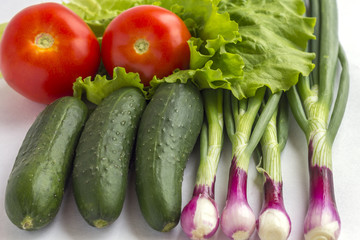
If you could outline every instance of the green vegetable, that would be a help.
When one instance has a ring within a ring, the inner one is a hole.
[[[8,181],[5,197],[5,206],[6,212],[10,220],[17,226],[22,229],[31,230],[39,229],[45,226],[54,218],[60,207],[66,182],[72,166],[72,160],[78,139],[87,116],[87,109],[84,103],[73,97],[64,97],[47,106],[43,112],[39,115],[27,133],[20,149]]]
[[[216,175],[224,140],[223,93],[222,89],[206,89],[201,91],[204,103],[205,117],[200,136],[200,161],[196,177],[196,181],[193,192],[193,196],[187,205],[183,209],[181,216],[181,225],[183,230],[190,239],[198,239],[211,238],[217,231],[219,224],[219,214],[216,202],[215,201],[215,189]]]
[[[231,19],[237,22],[239,26],[239,32],[243,41],[227,46],[229,51],[240,55],[244,61],[244,80],[239,83],[240,87],[245,96],[254,96],[257,89],[266,86],[274,93],[283,90],[287,90],[292,86],[297,83],[299,74],[308,75],[315,66],[311,63],[316,55],[302,51],[306,48],[308,40],[314,39],[313,30],[315,23],[315,19],[303,17],[305,10],[305,6],[301,0],[279,1],[281,0],[269,1],[261,1],[257,0],[245,1],[224,0],[219,3],[221,11],[228,12]]]
[[[255,216],[247,200],[247,176],[250,158],[261,139],[270,120],[279,103],[282,92],[270,94],[267,99],[265,94],[267,89],[265,87],[258,90],[255,96],[247,99],[237,100],[228,90],[224,96],[224,115],[226,130],[232,145],[232,160],[229,173],[229,177],[227,197],[226,203],[221,216],[221,227],[224,234],[230,238],[247,239],[251,236],[255,228],[256,222]],[[260,107],[265,104],[261,114],[259,113]]]
[[[312,34],[316,19],[303,17],[305,10],[302,0],[275,1],[260,1],[256,0],[244,1],[226,0],[222,1],[208,0],[165,0],[161,1],[151,0],[139,0],[135,1],[127,0],[116,1],[98,0],[71,0],[66,6],[70,7],[86,21],[91,26],[95,23],[98,32],[100,27],[104,29],[110,20],[126,9],[139,4],[155,4],[166,8],[172,11],[182,18],[192,34],[189,44],[191,55],[189,70],[175,70],[173,74],[162,79],[153,78],[150,89],[144,89],[148,93],[147,97],[150,98],[160,84],[164,82],[172,83],[192,81],[199,89],[220,88],[231,90],[232,94],[239,99],[255,96],[256,90],[264,86],[269,87],[273,93],[282,90],[287,90],[292,86],[297,83],[299,74],[308,75],[314,67],[312,63],[314,54],[304,52],[307,41],[314,38]],[[103,90],[107,94],[118,88],[120,77],[109,81],[104,78],[100,82],[111,82],[103,85]],[[87,96],[96,96],[96,90],[85,86],[91,84],[90,79],[81,84]],[[137,77],[133,82],[141,82]]]
[[[285,94],[281,99],[278,107],[273,114],[260,141],[260,143],[257,149],[260,161],[257,167],[258,172],[264,176],[263,189],[263,201],[262,208],[257,219],[256,228],[260,239],[274,239],[283,240],[288,239],[291,231],[291,220],[285,209],[283,197],[283,183],[281,171],[281,160],[280,155],[284,148],[288,137],[288,106]]]
[[[332,147],[343,117],[348,97],[349,87],[349,68],[345,53],[339,42],[337,23],[338,21],[336,0],[314,0],[310,2],[311,15],[317,18],[316,39],[310,43],[310,50],[315,52],[317,57],[315,60],[317,66],[316,70],[308,77],[301,77],[297,85],[291,88],[287,95],[294,117],[306,136],[308,147],[308,159],[310,183],[310,188],[309,205],[304,224],[304,233],[305,239],[338,239],[341,228],[341,220],[336,205],[334,193],[332,161]],[[335,81],[339,82],[336,99],[333,105],[333,97]],[[338,77],[338,68],[341,72],[340,77]],[[337,67],[340,62],[341,68]]]
[[[94,110],[86,124],[78,145],[74,162],[73,177],[73,185],[76,202],[81,214],[90,225],[100,228],[107,226],[117,219],[121,212],[127,187],[129,163],[131,156],[139,121],[146,104],[143,94],[137,88],[121,88],[104,99],[98,107]]]
[[[126,87],[132,87],[137,88],[145,94],[144,87],[141,83],[138,73],[126,73],[125,68],[115,68],[113,74],[113,80],[107,80],[107,75],[103,76],[97,75],[93,81],[91,81],[91,76],[84,79],[80,78],[77,79],[73,86],[74,97],[83,98],[85,94],[87,100],[91,102],[96,104],[100,104],[103,99],[109,95],[114,91]]]
[[[165,232],[170,230],[177,225],[180,217],[181,209],[181,189],[184,169],[189,156],[195,144],[201,129],[203,118],[203,105],[199,91],[189,83],[188,84],[174,83],[171,84],[165,83],[160,85],[144,112],[141,120],[137,136],[135,168],[136,180],[136,190],[141,210],[144,217],[150,226],[156,230]]]

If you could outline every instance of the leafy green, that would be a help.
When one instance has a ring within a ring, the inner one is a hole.
[[[101,40],[102,33],[111,20],[123,11],[133,6],[145,4],[154,4],[169,9],[182,18],[191,33],[192,37],[188,42],[191,54],[190,61],[190,70],[175,70],[172,75],[159,79],[154,77],[150,84],[149,90],[142,87],[149,99],[159,84],[166,82],[185,82],[191,80],[199,89],[214,88],[230,89],[234,96],[240,99],[254,96],[257,89],[266,86],[273,92],[285,91],[297,83],[300,74],[307,76],[314,67],[312,61],[315,55],[304,51],[309,40],[314,38],[313,34],[315,19],[304,17],[305,9],[304,3],[300,0],[221,0],[130,0],[71,0],[66,5],[77,13],[85,20]],[[109,92],[122,84],[116,83],[123,79],[118,77],[105,84],[97,87],[108,88],[102,92]],[[81,85],[87,96],[96,96],[95,89],[85,87],[92,82],[90,78]],[[101,78],[105,83],[106,77]]]
[[[123,11],[137,5],[147,4],[151,4],[155,1],[145,0],[119,0],[121,1],[113,0],[69,0],[71,1],[63,2],[63,4],[72,10],[82,18],[90,27],[98,38],[102,37],[106,27],[113,19]]]
[[[305,11],[305,7],[302,0],[275,0],[271,1],[261,0],[253,0],[249,1],[239,0],[222,0],[219,6],[221,12],[229,12],[230,18],[238,23],[242,41],[235,44],[230,44],[226,46],[229,52],[236,53],[243,57],[245,63],[244,72],[244,80],[237,82],[237,86],[244,95],[243,97],[254,95],[257,89],[265,85],[270,88],[272,92],[277,92],[281,90],[287,90],[297,82],[300,73],[305,76],[309,75],[314,67],[312,61],[316,56],[312,53],[304,52],[308,40],[316,38],[312,35],[316,19],[303,17]]]
[[[114,68],[113,79],[108,80],[106,76],[97,75],[93,81],[90,76],[84,79],[83,80],[80,76],[73,85],[73,91],[75,97],[81,98],[85,95],[88,100],[93,103],[98,104],[107,96],[114,91],[123,87],[132,87],[139,88],[145,95],[144,87],[141,81],[138,73],[126,73],[124,68]]]

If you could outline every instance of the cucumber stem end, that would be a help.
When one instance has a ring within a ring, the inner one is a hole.
[[[167,232],[174,228],[177,224],[176,222],[171,222],[167,224],[166,224],[162,231],[163,232]]]
[[[109,222],[105,220],[101,219],[97,219],[99,220],[95,220],[93,223],[96,228],[103,228],[107,226],[108,226]]]
[[[27,230],[31,230],[33,227],[33,220],[30,216],[26,216],[22,222],[21,221],[21,225],[22,229]]]

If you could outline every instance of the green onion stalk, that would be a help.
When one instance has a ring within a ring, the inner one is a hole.
[[[262,209],[257,220],[256,225],[259,237],[263,240],[285,240],[288,238],[291,231],[291,221],[289,216],[286,211],[284,204],[282,190],[283,184],[281,170],[281,162],[280,155],[285,146],[287,141],[289,124],[288,117],[288,106],[286,97],[282,97],[279,106],[272,116],[261,139],[258,149],[259,157],[260,161],[257,167],[258,171],[264,175],[265,179],[263,187],[264,191],[264,199]]]
[[[308,147],[308,161],[310,181],[310,196],[308,209],[304,225],[304,233],[305,239],[338,239],[340,233],[341,225],[340,217],[337,209],[334,192],[332,161],[332,147],[343,117],[348,97],[349,85],[349,73],[348,64],[344,50],[338,40],[337,13],[337,7],[336,0],[311,0],[310,7],[312,16],[317,18],[317,26],[314,31],[317,39],[310,42],[310,51],[315,52],[317,56],[315,60],[316,67],[309,77],[301,77],[297,85],[291,88],[287,95],[290,103],[291,108],[296,120],[306,136]],[[335,101],[333,101],[333,95],[335,83],[338,79],[339,83]],[[341,74],[337,73],[338,63],[340,63]]]
[[[264,108],[258,118],[259,111],[265,97],[266,87],[259,88],[254,97],[239,100],[233,96],[230,92],[226,92],[224,99],[224,108],[225,124],[228,136],[232,144],[232,160],[229,175],[228,189],[226,203],[222,213],[220,222],[222,230],[226,236],[232,239],[249,239],[255,229],[256,218],[247,200],[247,176],[250,159],[262,136],[265,130],[267,125],[278,105],[282,92],[275,93],[270,95]]]

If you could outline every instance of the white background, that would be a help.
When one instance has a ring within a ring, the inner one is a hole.
[[[116,222],[106,229],[99,230],[89,226],[82,218],[77,209],[72,193],[71,185],[67,188],[60,210],[55,219],[50,225],[39,231],[27,232],[19,229],[8,220],[4,207],[4,199],[6,184],[19,148],[28,129],[44,106],[30,101],[26,99],[11,89],[4,80],[0,78],[0,238],[8,240],[30,239],[59,239],[63,240],[72,239],[128,239],[188,239],[179,225],[169,233],[160,233],[153,230],[149,227],[141,215],[134,189],[134,176],[130,174],[128,190],[122,213]],[[338,0],[339,20],[339,36],[347,54],[350,67],[351,85],[348,103],[344,118],[333,148],[333,161],[335,193],[338,207],[342,222],[342,231],[340,236],[341,240],[356,239],[360,223],[359,211],[360,195],[360,97],[360,49],[359,45],[360,1],[354,0]],[[303,222],[306,213],[308,194],[307,149],[305,137],[292,118],[288,143],[282,155],[282,166],[283,172],[285,205],[292,221],[292,230],[289,240],[302,240]],[[224,206],[227,189],[228,174],[231,158],[231,146],[226,142],[218,170],[216,186],[216,200],[220,210]],[[256,214],[260,211],[262,198],[261,178],[256,173],[253,160],[249,168],[248,191],[248,201]],[[183,206],[190,200],[193,188],[198,161],[198,147],[197,145],[186,167],[183,185]],[[43,1],[29,0],[1,0],[0,9],[0,23],[8,20],[24,7]],[[226,239],[219,229],[213,239]],[[259,239],[255,233],[251,239]]]

